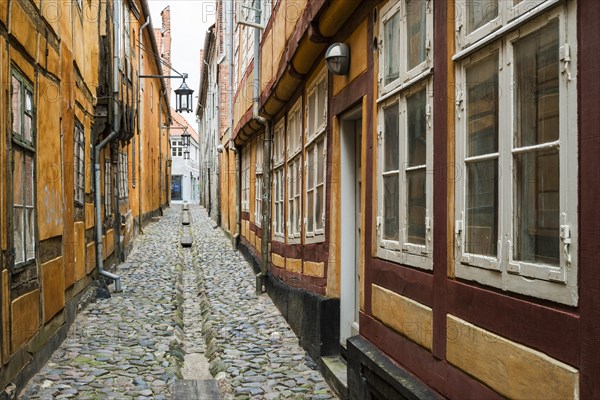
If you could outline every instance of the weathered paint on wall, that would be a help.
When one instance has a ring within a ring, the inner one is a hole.
[[[37,131],[38,143],[43,143],[44,151],[38,151],[37,156],[38,169],[37,190],[37,199],[39,234],[40,241],[63,234],[63,194],[61,166],[61,123],[60,118],[61,112],[58,94],[59,88],[57,83],[40,74],[39,78],[38,115],[44,117],[38,119],[38,127]]]

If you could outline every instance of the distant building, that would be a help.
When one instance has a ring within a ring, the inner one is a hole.
[[[199,197],[199,146],[198,135],[192,126],[182,116],[171,109],[172,122],[170,128],[171,156],[171,203],[178,203],[183,202],[194,203],[198,203]],[[189,134],[189,146],[185,146],[183,135],[184,133]]]

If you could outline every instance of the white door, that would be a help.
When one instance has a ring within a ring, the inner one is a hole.
[[[340,290],[340,344],[346,348],[346,340],[350,337],[358,334],[359,307],[360,295],[360,261],[361,209],[360,192],[361,160],[362,108],[357,108],[341,118],[341,226],[340,249],[341,253]]]

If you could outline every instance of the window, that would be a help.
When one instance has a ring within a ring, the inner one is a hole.
[[[455,231],[457,251],[456,276],[508,290],[571,305],[577,305],[577,214],[577,116],[575,40],[576,36],[574,3],[562,4],[540,14],[536,19],[520,24],[518,31],[507,32],[502,38],[461,60],[457,72],[457,94],[456,159],[464,174],[456,183],[456,226]],[[500,88],[511,88],[502,93]]]
[[[119,68],[122,72],[124,67],[123,56],[123,46],[120,44],[123,40],[124,35],[123,30],[123,8],[122,4],[120,0],[116,0],[113,4],[116,10],[117,15],[116,18],[114,30],[114,38],[116,42],[115,45],[115,52],[119,57]]]
[[[285,164],[284,119],[283,119],[276,124],[274,130],[273,155],[273,166],[274,170],[273,177],[273,189],[274,193],[273,200],[274,204],[273,217],[273,237],[283,241],[285,228],[284,211],[284,185],[285,179],[284,175],[285,171],[284,164]]]
[[[382,15],[380,29],[382,40],[380,49],[382,53],[380,65],[380,77],[379,91],[382,96],[394,90],[401,90],[403,85],[410,85],[413,81],[430,72],[432,66],[431,45],[433,38],[433,16],[431,6],[431,0],[404,0],[400,1],[392,1],[380,11]]]
[[[307,92],[306,114],[307,118],[306,136],[307,140],[305,147],[306,155],[306,178],[305,233],[308,242],[320,241],[324,239],[325,205],[325,189],[326,161],[327,157],[326,150],[326,137],[325,132],[327,124],[327,75],[324,71],[317,79]]]
[[[85,139],[83,126],[77,121],[75,121],[74,138],[74,190],[75,204],[81,206],[84,204],[85,198]]]
[[[109,159],[105,159],[104,172],[104,209],[106,219],[112,215],[112,182],[111,167],[111,163]]]
[[[131,80],[132,78],[131,48],[131,38],[130,17],[130,13],[129,8],[125,2],[123,4],[123,39],[124,43],[125,63],[127,77]]]
[[[301,226],[301,201],[302,179],[302,116],[301,99],[299,99],[288,115],[288,157],[287,169],[288,191],[288,225],[287,229],[288,235],[288,239],[293,242],[300,242]]]
[[[457,49],[466,48],[483,39],[488,41],[494,39],[491,34],[495,31],[504,26],[512,25],[515,26],[521,24],[527,19],[525,14],[534,14],[545,10],[545,8],[557,3],[553,0],[513,0],[509,1],[499,0],[458,0],[455,9],[456,16],[457,44]]]
[[[242,156],[242,211],[249,212],[249,198],[250,176],[250,150],[249,146],[246,146],[243,151]]]
[[[377,102],[379,107],[378,118],[378,162],[377,255],[382,258],[420,268],[429,269],[433,268],[432,251],[433,168],[432,93],[431,64],[432,13],[430,0],[405,0],[392,3],[382,10],[382,20],[380,28],[384,34],[382,51],[383,67],[380,71],[380,97]]]
[[[36,233],[35,224],[35,133],[34,102],[32,85],[22,76],[13,69],[12,78],[12,93],[11,97],[12,111],[13,199],[13,218],[14,228],[13,232],[15,259],[13,264],[17,267],[28,264],[35,260]]]
[[[184,146],[183,145],[183,141],[179,138],[173,138],[171,142],[171,149],[172,157],[182,157],[183,155],[183,150]]]
[[[128,155],[126,150],[125,152],[119,153],[119,162],[118,166],[119,172],[118,170],[119,176],[119,198],[124,199],[128,198],[128,191],[129,187],[128,180]]]
[[[266,27],[268,23],[271,16],[273,4],[272,0],[261,0],[261,24]]]
[[[256,142],[256,147],[255,184],[255,225],[260,227],[262,222],[262,210],[263,188],[263,137],[261,134],[258,138]]]

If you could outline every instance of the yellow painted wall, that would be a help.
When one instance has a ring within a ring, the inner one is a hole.
[[[63,231],[63,190],[61,176],[61,153],[60,104],[58,100],[58,85],[40,74],[39,79],[39,89],[37,98],[38,110],[38,115],[43,117],[38,119],[38,127],[37,131],[38,143],[43,143],[43,151],[37,151],[38,172],[37,189],[37,196],[39,235],[39,239],[42,240],[61,235]]]
[[[369,48],[367,26],[367,22],[365,19],[348,38],[345,42],[349,45],[351,53],[351,59],[350,68],[348,74],[343,76],[337,75],[333,75],[333,94],[336,95],[345,87],[357,77],[367,70],[367,60]]]
[[[448,331],[447,335],[446,352],[448,362],[456,366],[493,389],[506,398],[525,399],[579,399],[579,374],[576,369],[535,350],[506,339],[493,333],[480,328],[452,315],[447,315],[447,321]]]
[[[41,281],[43,289],[43,321],[46,323],[63,308],[65,304],[63,262],[63,257],[59,257],[41,265]]]
[[[15,352],[18,348],[29,340],[38,330],[40,325],[39,314],[40,303],[39,300],[40,290],[38,289],[23,295],[11,302],[11,313],[12,317],[11,336],[11,352]]]

